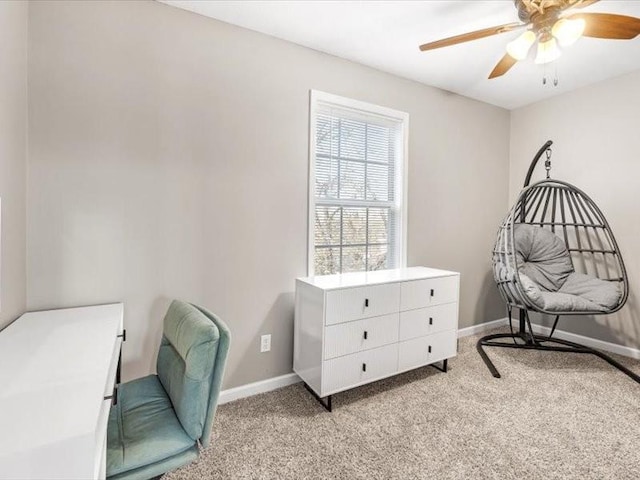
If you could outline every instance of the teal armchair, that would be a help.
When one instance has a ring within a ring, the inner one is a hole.
[[[106,471],[107,478],[114,480],[143,480],[155,477],[193,461],[198,456],[200,446],[205,447],[209,444],[230,342],[230,334],[226,325],[216,316],[202,307],[175,300],[171,304],[164,319],[164,331],[157,359],[157,375],[151,375],[122,384],[118,389],[118,403],[111,408],[108,425]]]

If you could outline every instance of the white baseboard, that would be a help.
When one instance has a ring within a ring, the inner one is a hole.
[[[640,349],[612,343],[556,329],[554,333],[554,337],[584,345],[593,348],[632,358],[636,359],[640,359]],[[551,332],[551,328],[532,323],[532,328],[535,333],[547,335]]]
[[[220,393],[219,404],[224,404],[237,400],[291,385],[302,381],[295,372],[284,375],[224,390]],[[591,338],[560,330],[556,330],[554,334],[558,338],[570,341],[594,348],[625,356],[636,359],[640,359],[640,349],[625,346]],[[502,318],[458,330],[458,338],[469,336],[508,324],[508,318]],[[532,328],[537,333],[549,335],[551,328],[532,323]]]
[[[458,330],[458,338],[461,338],[473,335],[495,328],[502,326],[507,324],[508,319],[506,317],[504,318],[495,320],[475,325]]]
[[[267,392],[303,381],[295,373],[291,373],[280,376],[228,389],[221,391],[218,404],[225,404],[240,399]],[[467,336],[497,327],[505,323],[506,319],[497,320],[465,328],[458,331],[458,336],[461,337]]]
[[[276,389],[294,384],[302,381],[296,373],[291,373],[280,376],[228,389],[221,391],[218,404],[224,404],[236,400],[271,391]]]

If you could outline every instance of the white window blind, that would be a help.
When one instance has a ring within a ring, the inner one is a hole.
[[[316,275],[395,268],[405,266],[404,251],[404,225],[405,221],[404,188],[406,131],[408,116],[403,113],[318,92],[312,92],[312,146],[311,151],[313,196],[310,200],[310,222],[313,235],[310,245],[310,270]]]

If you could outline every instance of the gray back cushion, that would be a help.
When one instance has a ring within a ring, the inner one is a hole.
[[[528,277],[544,291],[555,292],[560,289],[568,277],[574,270],[570,255],[562,239],[550,231],[542,227],[525,224],[515,224],[514,233],[516,256],[519,271]]]
[[[202,435],[208,409],[213,371],[220,336],[217,326],[198,309],[185,302],[174,299],[164,319],[164,332],[157,360],[157,372],[159,379],[168,395],[178,418],[187,434],[194,440],[199,439]]]

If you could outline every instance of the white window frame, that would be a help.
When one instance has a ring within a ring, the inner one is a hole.
[[[409,124],[409,114],[401,111],[316,90],[310,90],[309,105],[309,164],[308,187],[309,194],[308,201],[308,225],[307,272],[308,276],[313,276],[315,267],[315,173],[316,129],[316,117],[318,102],[333,104],[340,108],[376,115],[401,122],[402,138],[402,158],[395,173],[395,210],[400,216],[399,222],[400,226],[397,241],[397,254],[400,262],[395,268],[405,268],[407,264],[407,229],[408,217],[407,213],[408,169],[408,158],[409,146],[408,142]]]

